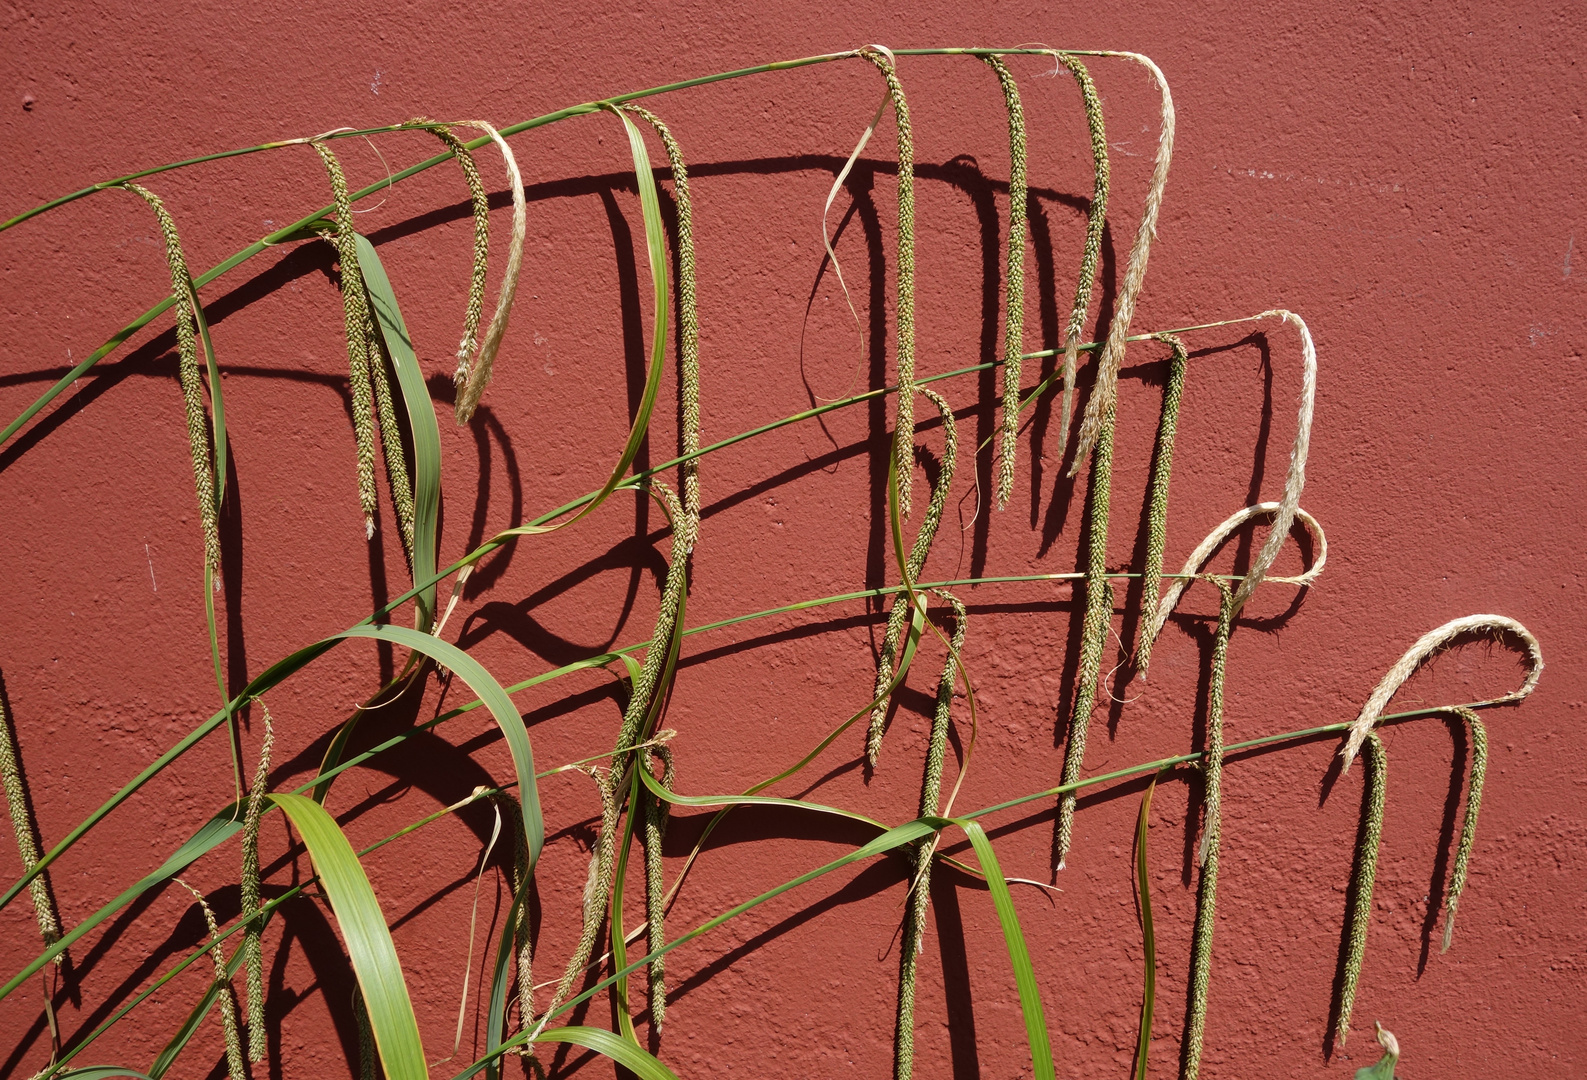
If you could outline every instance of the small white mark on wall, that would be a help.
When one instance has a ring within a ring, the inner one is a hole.
[[[1293,182],[1314,183],[1325,186],[1353,188],[1380,193],[1402,192],[1402,185],[1398,182],[1374,179],[1353,179],[1296,173],[1280,172],[1255,168],[1243,168],[1214,165],[1214,171],[1222,171],[1232,177]]]
[[[154,568],[152,562],[152,556],[149,544],[145,542],[145,550],[151,578],[151,585],[155,594],[158,591]]]
[[[378,96],[380,91],[381,71],[377,69],[374,74],[373,80],[370,85],[373,94]]]

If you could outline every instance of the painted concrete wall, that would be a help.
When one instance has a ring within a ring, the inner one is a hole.
[[[0,56],[0,214],[136,168],[253,143],[424,116],[510,123],[612,93],[875,41],[901,46],[1044,43],[1150,53],[1173,84],[1180,138],[1136,328],[1157,330],[1291,307],[1310,322],[1322,367],[1304,505],[1329,531],[1328,569],[1316,588],[1263,587],[1229,648],[1229,740],[1350,720],[1386,668],[1426,629],[1473,611],[1517,617],[1539,636],[1550,666],[1529,702],[1489,714],[1493,751],[1471,879],[1450,953],[1437,946],[1469,744],[1439,718],[1385,729],[1391,770],[1383,856],[1353,1039],[1342,1049],[1327,1040],[1363,771],[1338,777],[1331,739],[1232,760],[1205,1075],[1342,1076],[1375,1059],[1374,1018],[1399,1034],[1407,1076],[1578,1076],[1587,1064],[1580,1000],[1587,888],[1581,547],[1583,283],[1581,10],[1559,5],[837,5],[328,5],[10,6]],[[169,317],[136,335],[0,452],[5,547],[0,662],[45,840],[53,842],[217,706],[204,629],[198,531]],[[358,207],[399,292],[444,423],[443,558],[598,485],[618,451],[637,397],[651,311],[638,206],[618,123],[592,115],[515,137],[530,197],[525,281],[493,386],[471,427],[450,424],[451,373],[468,272],[470,225],[458,170],[437,167]],[[682,142],[694,175],[707,442],[892,379],[892,124],[885,124],[831,215],[868,342],[863,346],[820,248],[821,204],[881,90],[870,65],[849,61],[719,84],[653,100]],[[390,507],[367,545],[357,504],[339,300],[328,244],[268,250],[204,289],[232,423],[221,628],[232,686],[406,587]],[[673,955],[674,1000],[659,1053],[684,1076],[885,1076],[889,1072],[904,870],[877,862],[807,885]],[[705,459],[706,520],[694,558],[689,624],[892,581],[882,498],[889,413],[869,405],[784,429]],[[1143,959],[1130,882],[1139,780],[1086,795],[1068,868],[1054,877],[1052,799],[991,819],[1006,873],[1062,888],[1015,887],[1063,1075],[1125,1075],[1134,1045]],[[882,615],[851,602],[690,639],[669,711],[682,792],[733,792],[788,765],[869,698]],[[1001,238],[1007,227],[1007,142],[997,85],[983,64],[951,56],[902,62],[917,137],[921,372],[938,373],[999,356]],[[625,496],[570,531],[520,543],[486,562],[446,630],[507,684],[648,635],[669,545],[656,510]],[[8,420],[167,288],[158,235],[142,202],[111,190],[0,234],[0,415]],[[1300,348],[1292,332],[1273,323],[1196,334],[1174,472],[1169,563],[1236,508],[1279,493],[1295,420]],[[958,809],[980,807],[1057,783],[1081,618],[1070,583],[966,587],[978,726]],[[1010,968],[988,894],[970,879],[939,874],[919,993],[919,1076],[1003,1077],[1029,1069]],[[473,875],[492,817],[473,809],[366,860],[407,969],[430,1058],[448,1054],[468,945]],[[989,454],[962,469],[926,579],[1071,572],[1083,567],[1083,508],[1047,401],[1033,410],[1010,509],[988,513]],[[1027,350],[1056,345],[1078,261],[1092,174],[1075,83],[1031,57],[1011,61],[1030,116],[1033,222]],[[71,925],[153,866],[233,794],[227,746],[210,738],[117,811],[59,864],[54,884]],[[1197,586],[1159,644],[1148,684],[1117,667],[1091,733],[1088,774],[1182,752],[1201,740],[1215,594]],[[355,1049],[348,970],[325,906],[302,901],[270,930],[273,1076],[342,1076]],[[315,154],[298,146],[152,177],[201,269],[327,200]],[[496,729],[474,712],[342,779],[329,803],[362,845],[511,772]],[[78,1038],[202,939],[188,895],[166,887],[80,944],[54,999],[63,1034]],[[716,833],[671,915],[677,931],[846,850],[866,833],[792,813],[743,810]],[[1152,1074],[1174,1070],[1184,1019],[1199,787],[1179,773],[1157,792],[1149,841],[1161,971]],[[872,776],[853,728],[787,791],[897,822],[914,814],[939,646],[926,644]],[[349,644],[271,694],[278,788],[310,777],[335,726],[390,673],[391,655]],[[1156,98],[1142,68],[1097,59],[1115,177],[1094,337],[1116,297],[1156,143]],[[573,945],[597,798],[589,780],[569,773],[543,783],[550,841],[538,880],[538,979],[553,979]],[[1165,349],[1132,346],[1121,389],[1110,564],[1137,569]],[[616,676],[596,670],[517,695],[545,766],[607,750],[619,715]],[[1521,679],[1512,653],[1475,642],[1439,660],[1403,690],[1398,709],[1493,696]],[[195,966],[81,1059],[146,1067],[206,985]],[[0,1072],[28,1076],[50,1056],[37,982],[0,1003]],[[430,136],[406,132],[337,146],[355,186],[434,153]],[[989,374],[943,382],[968,444],[994,433],[996,385]],[[365,720],[368,743],[467,699],[432,682],[426,698]],[[237,913],[235,846],[188,872],[226,918]],[[25,899],[0,914],[7,977],[38,949]],[[310,872],[278,821],[264,835],[270,889]],[[481,150],[499,253],[510,215],[498,157]],[[217,1075],[219,1032],[210,1023],[177,1073]],[[670,832],[667,872],[677,873],[705,818],[689,813]],[[480,904],[480,941],[496,933],[504,893],[492,868]],[[645,461],[675,452],[675,409],[663,405]],[[1141,597],[1121,587],[1113,628],[1133,642]],[[471,1010],[449,1075],[479,1052],[483,1021]],[[1250,539],[1226,547],[1212,569],[1242,568]],[[242,741],[251,762],[263,729],[255,707]]]

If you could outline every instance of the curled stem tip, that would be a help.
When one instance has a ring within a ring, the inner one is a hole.
[[[458,371],[460,386],[455,409],[458,425],[466,424],[474,413],[491,377],[494,363],[507,327],[516,294],[520,274],[527,219],[526,201],[521,174],[511,149],[497,129],[485,121],[471,120],[460,124],[481,130],[491,139],[503,157],[513,204],[513,218],[507,264],[500,287],[496,308],[475,356],[466,373],[461,362]]]
[[[1158,66],[1143,54],[1118,53],[1148,68],[1161,95],[1160,135],[1152,174],[1125,275],[1102,354],[1098,362],[1096,380],[1080,429],[1078,444],[1069,475],[1074,476],[1097,443],[1105,416],[1112,409],[1116,395],[1118,371],[1122,365],[1130,326],[1143,284],[1172,157],[1175,123],[1174,105],[1167,82]]]
[[[1394,694],[1425,660],[1454,640],[1465,634],[1489,632],[1495,635],[1510,634],[1522,644],[1527,658],[1528,672],[1520,687],[1505,695],[1480,703],[1486,705],[1520,701],[1529,695],[1537,685],[1544,665],[1539,642],[1524,625],[1509,617],[1490,614],[1475,614],[1452,620],[1424,634],[1389,670],[1374,690],[1351,727],[1341,754],[1346,771]]]

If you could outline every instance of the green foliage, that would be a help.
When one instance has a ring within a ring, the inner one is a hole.
[[[675,1080],[674,1073],[638,1042],[627,978],[647,970],[653,1032],[665,1017],[664,956],[760,905],[842,868],[886,854],[910,868],[894,1076],[906,1080],[913,1067],[913,997],[934,864],[940,861],[984,881],[1005,942],[1035,1077],[1057,1074],[1040,988],[1015,903],[982,819],[1028,802],[1059,797],[1059,867],[1071,844],[1078,790],[1193,763],[1208,776],[1207,835],[1195,934],[1188,1075],[1195,1076],[1206,1010],[1220,828],[1219,785],[1227,751],[1345,731],[1336,723],[1224,746],[1221,725],[1224,666],[1237,607],[1226,584],[1213,657],[1208,749],[1083,778],[1084,745],[1116,599],[1107,554],[1114,414],[1111,399],[1103,407],[1089,495],[1090,539],[1085,572],[920,582],[953,483],[957,440],[953,404],[930,384],[1005,367],[996,502],[1011,494],[1018,413],[1055,386],[1056,374],[1020,400],[1020,360],[1056,352],[1024,353],[1025,119],[1016,82],[1002,56],[1050,56],[1077,78],[1086,115],[1095,178],[1074,304],[1063,335],[1065,436],[1078,354],[1098,348],[1077,340],[1089,310],[1110,184],[1100,98],[1080,54],[1040,49],[865,49],[768,64],[573,106],[501,130],[506,137],[575,116],[608,111],[624,125],[643,219],[653,306],[645,381],[631,428],[598,490],[506,529],[447,567],[440,567],[441,439],[424,371],[378,249],[353,228],[352,203],[453,157],[463,169],[474,213],[474,256],[460,354],[460,419],[467,420],[504,327],[513,284],[506,284],[476,371],[467,371],[483,311],[489,209],[471,152],[499,135],[480,121],[458,122],[488,132],[470,143],[430,120],[280,142],[197,158],[97,184],[0,223],[1,232],[57,206],[121,185],[154,208],[166,242],[170,296],[118,332],[0,431],[1,445],[131,335],[174,308],[181,381],[205,546],[204,570],[209,642],[223,706],[136,775],[40,858],[22,835],[28,795],[4,715],[5,784],[24,849],[24,873],[0,898],[44,893],[49,867],[137,792],[221,726],[233,737],[237,712],[350,639],[375,640],[407,651],[400,673],[332,733],[320,769],[294,791],[268,793],[268,749],[263,749],[251,799],[243,799],[239,757],[233,800],[150,872],[63,934],[45,926],[45,947],[0,989],[4,999],[72,945],[245,830],[243,915],[137,993],[49,1065],[42,1076],[163,1080],[216,1004],[229,1016],[232,975],[249,971],[249,1033],[256,1057],[265,1048],[258,933],[277,907],[298,901],[311,883],[327,896],[359,988],[357,1012],[374,1046],[359,1069],[400,1080],[429,1076],[409,989],[382,909],[359,858],[485,797],[512,811],[513,895],[482,997],[488,1013],[484,1053],[456,1074],[498,1076],[502,1056],[549,1043],[569,1043],[603,1055],[645,1080]],[[707,83],[843,60],[863,60],[881,71],[897,132],[896,362],[899,380],[699,447],[700,367],[692,201],[680,144],[669,127],[634,100]],[[224,494],[228,448],[220,372],[197,291],[265,249],[322,235],[335,242],[341,270],[361,507],[372,534],[378,506],[373,449],[380,444],[413,586],[357,623],[278,660],[232,695],[223,680],[211,582],[221,559],[216,520]],[[700,535],[699,460],[736,442],[896,393],[886,502],[898,584],[801,601],[687,628],[688,562]],[[679,794],[669,731],[659,730],[684,638],[762,618],[871,598],[892,600],[874,696],[786,769],[730,796]],[[1002,360],[928,376],[915,374],[913,133],[899,73],[900,58],[945,53],[980,57],[997,75],[1009,116],[1011,213]],[[576,525],[622,489],[645,493],[662,504],[673,531],[669,568],[652,637],[504,686],[476,658],[443,639],[437,587],[453,575],[453,603],[474,565],[503,546]],[[975,749],[977,697],[963,655],[968,614],[948,586],[1064,580],[1083,585],[1085,602],[1080,665],[1062,784],[965,814],[951,810]],[[627,668],[630,696],[612,750],[549,771],[587,769],[601,786],[603,813],[579,944],[546,1011],[535,1014],[526,900],[546,835],[532,745],[511,693],[615,662]],[[131,181],[188,164],[309,143],[325,164],[334,202],[272,233],[196,278],[188,270],[173,222],[156,196]],[[513,775],[356,852],[323,804],[335,777],[479,707],[488,708],[512,756]],[[740,805],[776,806],[855,824],[877,835],[857,848],[732,907],[668,942],[662,917],[721,816]],[[888,705],[928,634],[944,646],[918,818],[895,826],[848,809],[762,793],[803,771],[854,724],[871,717],[866,756],[875,767]],[[216,974],[146,1073],[114,1066],[68,1067],[103,1034],[205,955]],[[360,715],[446,670],[479,696],[355,755],[345,754]],[[1162,575],[1169,465],[1188,355],[1173,331],[1127,336],[1127,316],[1111,332],[1113,354],[1129,341],[1163,337],[1174,349],[1152,490],[1146,590],[1154,602]],[[353,193],[330,146],[336,139],[416,128],[433,130],[446,150]],[[261,813],[280,808],[306,846],[316,874],[261,904],[255,839]],[[1145,1078],[1156,994],[1156,942],[1146,856],[1153,777],[1136,820],[1134,869],[1145,957],[1135,1080]],[[681,455],[650,469],[632,471],[648,437],[665,369],[673,288],[677,285]],[[907,554],[903,536],[915,450],[917,390],[940,413],[946,448],[925,516]],[[659,845],[672,806],[719,809],[668,892]],[[1487,738],[1475,715],[1463,710],[1475,744],[1470,796],[1445,919],[1451,926],[1472,851]],[[655,173],[636,116],[653,127],[666,149],[677,209],[677,280],[674,284]],[[646,905],[645,954],[631,959],[623,903],[632,840],[643,837]],[[618,1030],[548,1024],[605,991],[613,994]],[[955,785],[943,799],[945,753],[961,686],[969,728]],[[1358,866],[1373,866],[1381,827],[1382,746],[1374,734],[1373,826]],[[1342,1042],[1365,941],[1366,909],[1353,913]],[[944,829],[964,832],[978,867],[937,851]],[[1386,1057],[1357,1080],[1391,1080],[1399,1048],[1380,1027]],[[603,922],[610,933],[611,958],[595,961],[596,984],[580,993]],[[1160,200],[1171,133],[1168,111],[1151,199]],[[243,1073],[234,1018],[226,1022],[233,1075]],[[928,604],[935,594],[952,607],[951,635]],[[515,255],[521,250],[522,188],[515,180]],[[382,621],[412,599],[413,627]],[[1130,278],[1137,293],[1145,261],[1143,247]],[[241,932],[244,944],[226,958],[224,940]],[[1445,711],[1442,707],[1380,718],[1389,721]],[[677,468],[679,495],[658,478]],[[509,1022],[516,978],[519,1024]]]

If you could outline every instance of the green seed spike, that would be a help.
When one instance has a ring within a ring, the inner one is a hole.
[[[918,960],[923,941],[925,921],[930,894],[930,878],[935,843],[923,840],[915,850],[915,875],[910,894],[908,911],[901,939],[898,1007],[895,1038],[895,1080],[911,1080],[913,1064],[914,1007]],[[955,655],[962,654],[967,630],[967,612],[963,603],[950,593],[939,591],[939,595],[953,607],[955,624],[952,646],[938,684],[936,703],[923,778],[920,811],[922,816],[937,815],[940,805],[942,779],[957,671]]]
[[[915,270],[914,247],[915,219],[913,142],[907,103],[891,53],[874,46],[867,46],[858,52],[882,72],[893,104],[897,134],[897,271],[896,292],[898,398],[894,438],[895,462],[900,479],[912,475],[915,379]],[[901,482],[898,501],[901,515],[907,517],[911,511],[911,485]]]
[[[352,994],[352,1003],[359,1044],[359,1080],[377,1080],[380,1075],[378,1050],[361,988],[355,984]]]
[[[911,581],[917,579],[924,567],[941,520],[956,464],[957,446],[957,430],[951,407],[940,395],[922,386],[919,390],[937,409],[943,420],[944,449],[938,478],[906,564]],[[867,762],[874,768],[878,761],[889,700],[881,697],[894,679],[899,647],[910,608],[907,592],[900,592],[894,598],[879,658],[874,695],[881,699],[872,710],[867,741]]]
[[[1468,723],[1472,741],[1472,761],[1469,778],[1466,810],[1445,906],[1445,926],[1441,951],[1447,951],[1451,945],[1458,902],[1467,881],[1471,851],[1473,847],[1487,761],[1487,737],[1484,725],[1474,711],[1462,708],[1451,711]]]
[[[268,782],[273,741],[273,727],[268,708],[259,700],[263,712],[265,731],[246,811],[242,848],[241,899],[240,919],[248,924],[243,940],[246,968],[246,998],[250,1061],[264,1061],[267,1051],[267,1034],[265,1022],[262,940],[262,923],[259,919],[261,884],[258,843],[260,822],[269,788]]]
[[[429,130],[452,152],[459,164],[469,189],[474,227],[473,260],[463,331],[457,354],[459,364],[453,381],[460,387],[467,383],[469,372],[469,361],[477,344],[478,327],[483,315],[488,265],[489,233],[489,211],[488,194],[471,151],[449,126],[439,124],[420,116],[409,122],[409,126]]]
[[[0,780],[3,784],[10,814],[17,841],[24,873],[31,872],[39,860],[39,840],[34,825],[35,819],[30,792],[20,759],[15,731],[7,709],[4,684],[0,681]],[[51,947],[61,939],[61,924],[48,870],[31,879],[29,889],[40,931],[46,947]],[[54,958],[58,966],[64,962],[65,952]]]
[[[521,1023],[526,1027],[533,1022],[535,1015],[533,996],[534,987],[532,975],[532,942],[530,932],[528,901],[525,892],[531,881],[528,841],[524,828],[521,806],[516,798],[507,792],[499,792],[492,796],[504,820],[511,822],[514,833],[514,855],[512,885],[514,899],[523,901],[517,904],[514,931],[517,989]],[[532,1042],[517,1049],[520,1056],[533,1057],[533,1047]]]
[[[998,509],[1004,509],[1012,493],[1017,450],[1024,320],[1024,269],[1027,223],[1027,174],[1025,118],[1017,85],[1004,63],[996,55],[985,55],[981,58],[992,68],[1001,86],[1008,114],[1011,167],[1009,189],[1010,193],[1009,234],[1007,253],[1003,388],[996,502]]]
[[[1087,231],[1071,315],[1065,330],[1063,373],[1064,386],[1059,434],[1060,455],[1067,448],[1072,417],[1079,347],[1097,271],[1109,192],[1110,169],[1102,108],[1099,95],[1086,67],[1078,56],[1065,53],[1054,53],[1055,61],[1073,74],[1080,88],[1090,136],[1094,171],[1094,186],[1088,214]]]
[[[216,982],[221,987],[217,999],[223,1031],[230,1080],[248,1080],[240,1038],[235,1000],[223,950],[217,947],[211,950]],[[219,942],[220,934],[214,914],[204,895],[180,878],[171,879],[192,895],[200,905],[208,929],[211,942]]]
[[[1447,951],[1451,945],[1458,903],[1467,881],[1470,856],[1474,843],[1488,754],[1488,743],[1485,728],[1477,714],[1470,709],[1458,708],[1450,711],[1466,722],[1470,731],[1472,756],[1464,821],[1445,903],[1445,924],[1441,951]]]
[[[325,165],[333,192],[334,218],[337,228],[335,239],[341,270],[353,416],[357,449],[359,495],[366,526],[366,538],[373,539],[377,504],[374,475],[374,409],[371,383],[370,330],[373,325],[368,312],[354,238],[354,226],[346,181],[338,159],[324,142],[314,142],[313,146]]]
[[[618,796],[621,783],[620,769],[616,764],[604,774],[598,768],[590,767],[589,773],[595,781],[599,792],[602,808],[600,828],[591,857],[583,898],[583,921],[580,939],[548,1006],[545,1018],[554,1015],[573,987],[584,975],[605,916],[610,887],[620,808]]]
[[[416,513],[412,486],[401,441],[399,424],[390,383],[391,377],[380,338],[368,314],[366,301],[366,342],[375,399],[379,417],[379,436],[406,560],[411,573],[413,557]]]
[[[1106,566],[1113,442],[1116,407],[1108,407],[1095,448],[1089,494],[1090,529],[1086,583],[1086,609],[1082,624],[1080,659],[1075,686],[1075,700],[1062,778],[1064,785],[1078,781],[1082,769],[1089,723],[1095,704],[1103,650],[1112,616],[1113,597]],[[1072,842],[1075,795],[1071,792],[1060,797],[1057,844],[1058,868],[1062,870]]]
[[[699,324],[697,307],[696,266],[692,224],[692,204],[686,166],[680,146],[666,124],[654,114],[640,106],[631,105],[624,108],[648,122],[662,139],[669,161],[674,187],[674,199],[677,211],[678,306],[679,312],[678,338],[680,370],[679,387],[682,417],[680,436],[682,455],[688,459],[679,466],[683,508],[693,531],[697,533],[701,507],[697,456],[700,447]]]
[[[644,829],[648,947],[652,954],[658,954],[665,945],[665,910],[666,902],[663,871],[662,848],[669,812],[669,804],[647,794],[644,803],[645,816]],[[655,955],[647,969],[652,1028],[658,1031],[662,1028],[666,1012],[665,956]],[[660,783],[664,790],[673,792],[675,781],[675,764],[670,748],[664,745],[652,745],[648,753],[662,762],[663,773]]]
[[[1224,688],[1228,642],[1234,616],[1233,594],[1225,581],[1213,579],[1221,594],[1220,615],[1214,643],[1208,699],[1207,746],[1203,768],[1205,784],[1205,816],[1200,854],[1201,871],[1192,946],[1192,979],[1190,1012],[1185,1042],[1182,1080],[1197,1080],[1204,1041],[1211,966],[1221,832],[1221,781],[1224,758],[1223,723]]]
[[[1142,678],[1146,675],[1155,638],[1151,631],[1153,614],[1158,607],[1165,549],[1169,486],[1177,422],[1188,364],[1188,355],[1183,340],[1171,335],[1160,338],[1171,346],[1170,372],[1164,396],[1150,486],[1151,491],[1148,521],[1148,545],[1143,576],[1142,603],[1142,631],[1136,654],[1135,665]]]
[[[172,287],[179,355],[179,377],[184,398],[191,456],[205,547],[206,566],[217,570],[220,562],[217,487],[206,424],[197,350],[192,282],[174,220],[158,196],[137,184],[127,183],[126,189],[142,198],[154,211],[163,236]]]
[[[1346,958],[1339,1003],[1336,1042],[1341,1049],[1346,1045],[1365,952],[1382,830],[1386,795],[1386,751],[1375,731],[1366,737],[1370,750],[1367,781],[1368,806],[1360,845],[1356,853],[1353,870],[1354,905],[1351,912]]]

